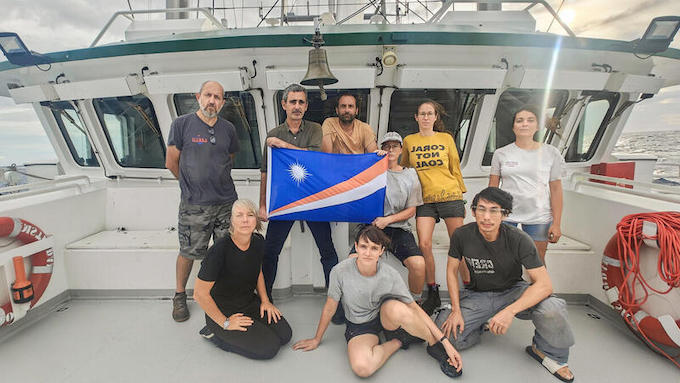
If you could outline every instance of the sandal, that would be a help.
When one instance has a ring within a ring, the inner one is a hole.
[[[540,363],[554,376],[560,380],[564,382],[574,382],[574,377],[572,372],[572,378],[570,379],[565,378],[558,373],[561,368],[569,366],[566,363],[562,364],[546,356],[541,357],[540,355],[536,353],[533,346],[527,346],[525,349],[526,353]]]

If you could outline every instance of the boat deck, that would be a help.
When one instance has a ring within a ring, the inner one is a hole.
[[[170,317],[171,305],[170,300],[72,300],[61,305],[44,319],[22,329],[0,345],[1,374],[3,382],[24,381],[30,373],[30,382],[204,382],[217,380],[235,382],[260,382],[363,381],[352,373],[347,362],[344,326],[330,326],[319,349],[306,353],[294,351],[288,345],[271,361],[255,361],[220,350],[197,334],[205,322],[197,302],[188,302],[193,316],[185,323],[174,323]],[[570,364],[578,382],[633,382],[637,381],[674,382],[680,381],[680,371],[668,361],[652,352],[634,338],[586,306],[569,305],[569,314],[577,342],[572,350]],[[458,381],[495,382],[559,382],[524,352],[524,347],[530,343],[533,327],[529,321],[515,320],[509,333],[501,338],[485,333],[481,344],[463,352],[464,374]],[[398,352],[369,380],[396,382],[443,382],[451,380],[440,372],[437,363],[426,354],[424,346],[420,344]],[[278,303],[293,328],[293,341],[313,336],[324,297],[318,296],[300,296]]]

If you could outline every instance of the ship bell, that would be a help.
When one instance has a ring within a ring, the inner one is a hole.
[[[306,74],[300,83],[307,86],[319,86],[320,92],[321,100],[326,100],[326,93],[323,87],[326,85],[337,83],[338,79],[331,73],[328,62],[326,50],[320,47],[325,43],[320,32],[320,19],[316,18],[315,21],[315,34],[312,40],[307,40],[315,47],[309,51],[308,68]]]
[[[328,63],[326,51],[324,48],[315,48],[309,51],[308,69],[306,74],[301,82],[302,85],[315,86],[330,85],[338,82],[338,80],[331,72]]]

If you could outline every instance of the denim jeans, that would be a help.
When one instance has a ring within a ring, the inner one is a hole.
[[[262,268],[263,275],[267,292],[270,298],[277,272],[279,256],[285,242],[293,225],[297,221],[269,221],[266,234],[265,243],[265,251]],[[320,253],[321,261],[325,277],[325,284],[328,288],[330,271],[338,262],[337,254],[332,241],[330,225],[328,222],[319,222],[305,221],[305,223],[310,229]]]
[[[548,241],[549,231],[552,221],[542,224],[526,224],[522,223],[521,229],[531,237],[534,241],[539,242],[543,242]],[[507,221],[503,221],[503,223],[517,227],[519,223]]]
[[[562,299],[553,296],[549,296],[534,306],[519,313],[514,317],[524,320],[532,320],[535,327],[533,342],[537,348],[552,359],[560,363],[566,363],[569,355],[569,349],[574,343],[574,337],[567,317],[566,302]],[[466,289],[461,290],[460,307],[464,322],[464,330],[455,340],[452,333],[449,339],[456,349],[461,350],[468,348],[480,342],[483,331],[483,326],[497,313],[517,300],[530,285],[527,281],[520,281],[510,288],[499,292],[479,292]],[[440,311],[436,319],[436,323],[440,328],[451,313],[450,308]]]

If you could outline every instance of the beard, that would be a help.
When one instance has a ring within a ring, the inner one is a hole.
[[[215,107],[215,106],[210,105],[205,107],[201,106],[199,108],[202,115],[207,118],[210,119],[214,118],[218,116],[220,110]],[[211,111],[207,109],[211,107],[213,111],[212,113]]]
[[[343,114],[338,116],[341,122],[342,121],[344,123],[349,123],[353,122],[356,117],[356,115],[348,114]]]

